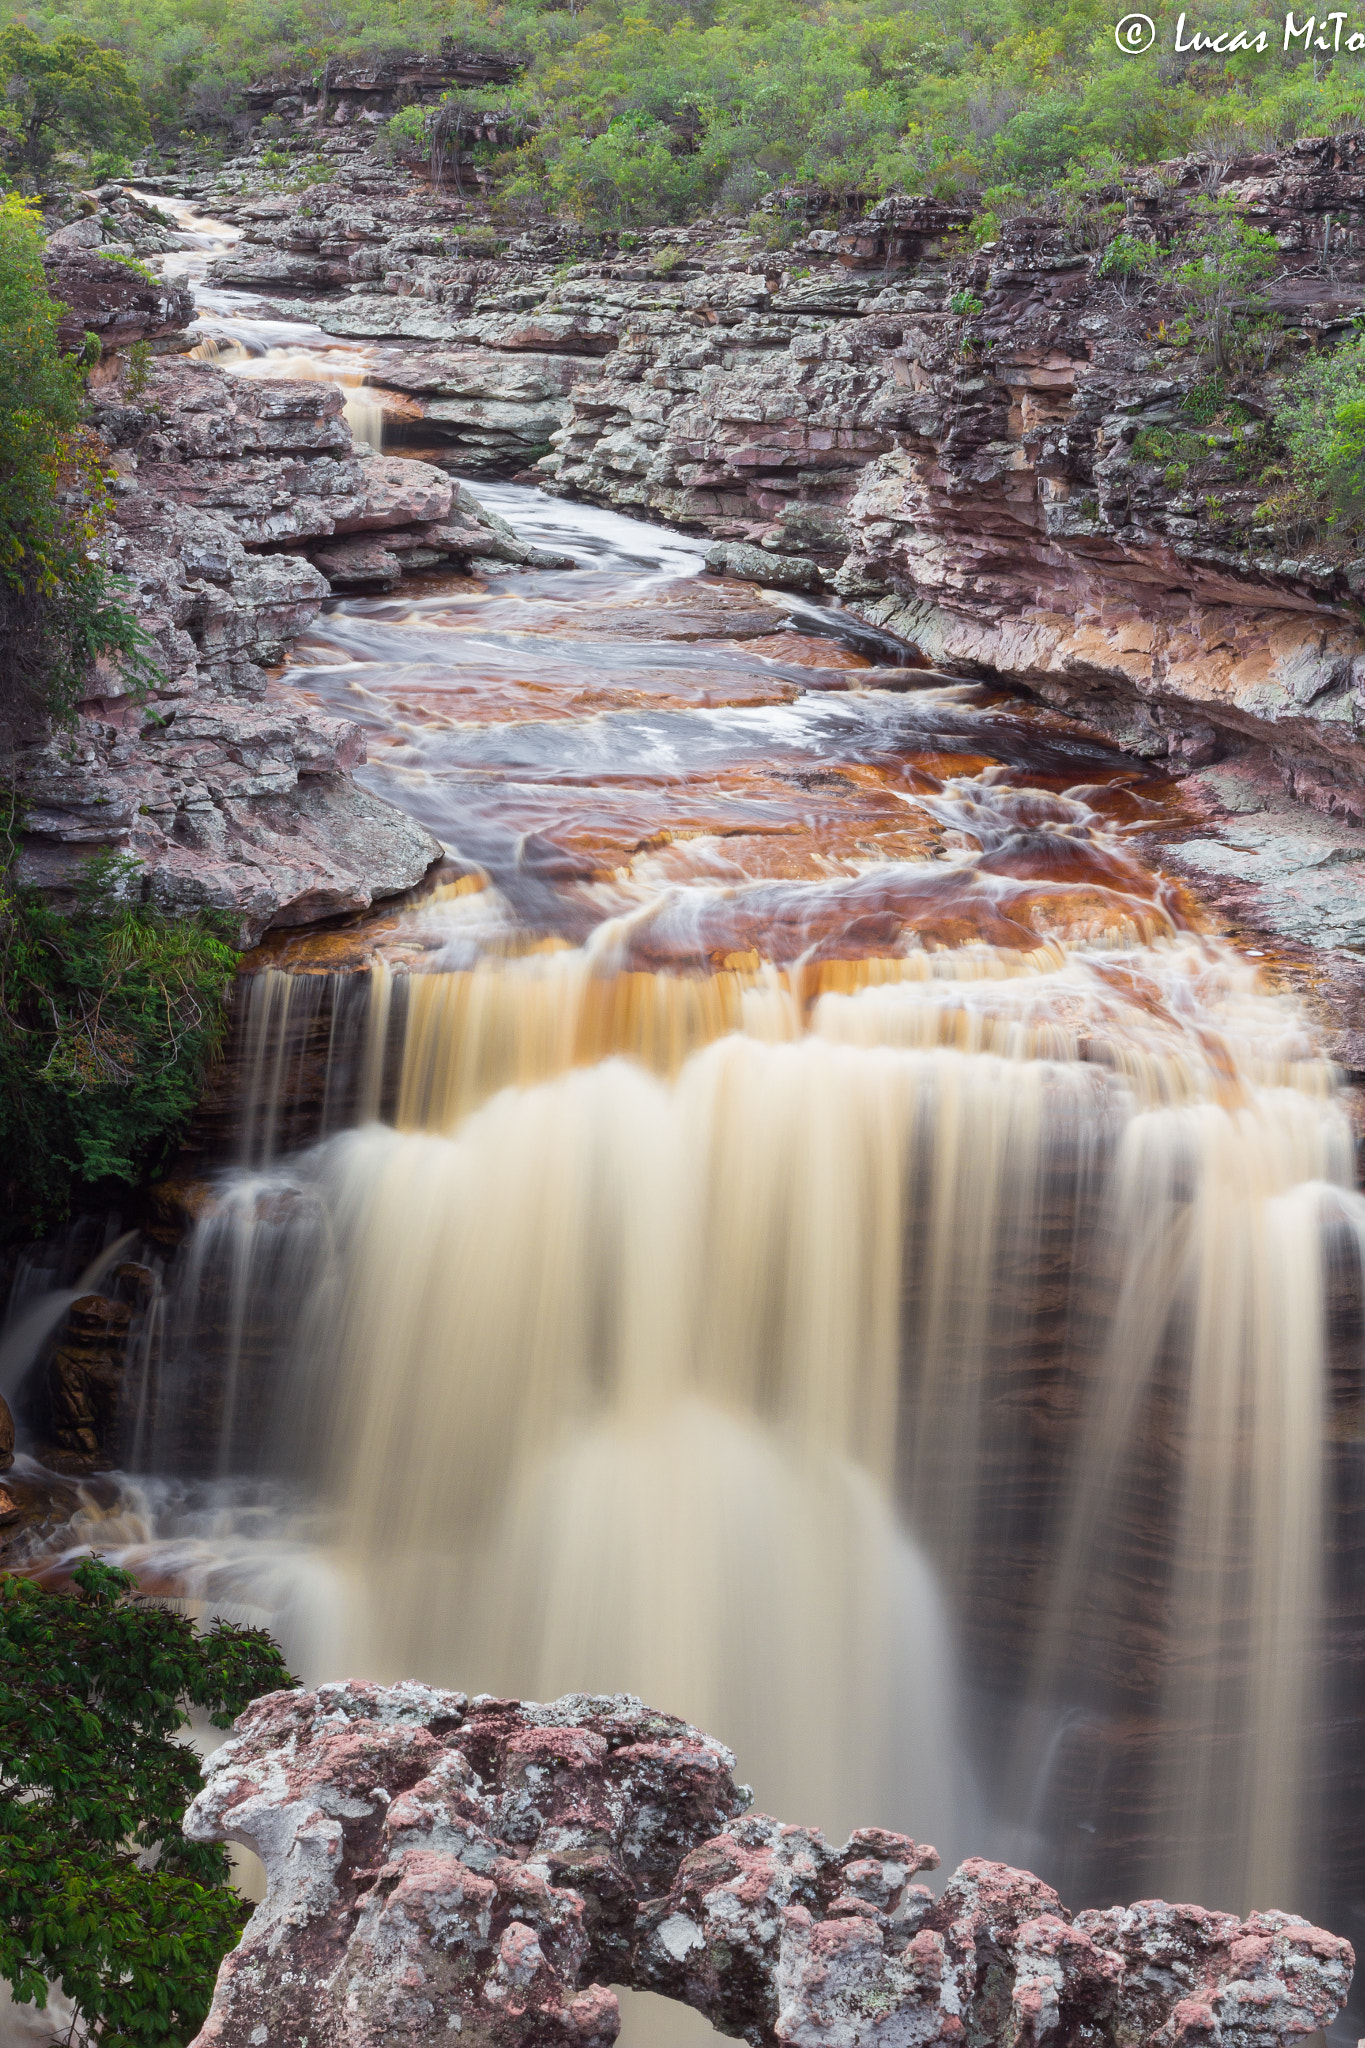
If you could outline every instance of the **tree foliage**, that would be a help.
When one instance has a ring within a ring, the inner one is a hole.
[[[1360,119],[1356,59],[1283,48],[1283,15],[1267,0],[1206,0],[1200,31],[1266,29],[1266,53],[1172,51],[1180,0],[1152,0],[1158,47],[1136,61],[1117,50],[1106,0],[777,0],[463,0],[0,0],[0,18],[22,18],[46,39],[78,31],[124,56],[156,127],[170,137],[228,122],[253,76],[319,74],[324,64],[447,42],[521,66],[516,82],[496,93],[511,121],[475,146],[502,189],[528,210],[544,205],[598,227],[679,219],[716,204],[744,213],[785,184],[817,183],[833,196],[872,197],[890,189],[937,189],[946,196],[1004,185],[1031,192],[1110,152],[1134,164],[1202,147],[1217,157],[1264,148]]]
[[[0,889],[0,1199],[10,1232],[36,1233],[62,1223],[80,1194],[136,1186],[158,1167],[199,1099],[207,1063],[222,1039],[225,994],[236,969],[236,951],[205,917],[165,918],[130,898],[137,864],[105,856],[89,864],[72,915],[55,912],[31,890]]]
[[[3,86],[3,117],[0,134],[11,160],[31,175],[44,171],[61,146],[137,146],[147,139],[149,128],[140,94],[123,58],[86,35],[67,31],[45,42],[27,26],[15,23],[0,33],[0,82]]]
[[[1300,515],[1316,514],[1316,523],[1357,529],[1365,519],[1365,337],[1357,337],[1311,355],[1285,383],[1275,410],[1273,425],[1288,454]]]
[[[224,1728],[254,1697],[295,1683],[268,1634],[218,1622],[201,1636],[186,1617],[137,1602],[134,1576],[93,1558],[77,1567],[70,1592],[54,1592],[15,1575],[0,1578],[0,1971],[17,2001],[45,2007],[49,1983],[58,1978],[97,2048],[183,2048],[203,2024],[220,1958],[237,1938],[248,1910],[229,1887],[229,1865],[222,1847],[189,1842],[180,1817],[203,1782],[195,1750],[176,1738],[196,1707]]]
[[[44,231],[31,206],[13,195],[0,202],[0,758],[17,737],[31,736],[49,717],[67,718],[86,687],[97,659],[107,655],[139,678],[151,679],[144,638],[97,549],[108,507],[99,445],[81,424],[85,401],[83,361],[58,346],[62,308],[48,293],[41,257]]]

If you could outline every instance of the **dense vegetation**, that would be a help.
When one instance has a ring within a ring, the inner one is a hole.
[[[226,1850],[188,1841],[180,1828],[184,1809],[203,1783],[195,1750],[176,1738],[195,1707],[223,1728],[256,1696],[294,1684],[277,1646],[264,1632],[217,1623],[201,1636],[186,1617],[135,1600],[136,1579],[96,1559],[78,1566],[70,1592],[49,1591],[22,1577],[0,1577],[0,1972],[18,2002],[46,2006],[50,1981],[60,1978],[87,2040],[101,2048],[184,2048],[203,2024],[220,1958],[236,1941],[249,1910],[230,1888]]]
[[[1265,21],[1269,50],[1174,55],[1175,0],[1153,0],[1157,47],[1137,59],[1117,49],[1109,0],[779,0],[424,0],[0,0],[0,20],[24,21],[42,38],[83,33],[125,57],[153,123],[164,137],[222,129],[249,78],[403,46],[435,49],[442,39],[510,59],[520,70],[512,84],[465,97],[508,114],[501,152],[508,196],[604,223],[676,219],[717,201],[741,213],[785,182],[816,180],[835,195],[909,189],[1025,191],[1106,150],[1144,162],[1199,144],[1221,151],[1276,142],[1358,118],[1360,58],[1283,47],[1283,15],[1266,0],[1210,0],[1197,17],[1204,34]]]
[[[145,670],[141,634],[97,550],[107,507],[99,446],[81,424],[85,405],[85,360],[61,351],[57,333],[63,309],[47,291],[41,259],[44,229],[32,208],[14,195],[0,203],[0,753],[45,718],[68,716],[97,658],[107,656]]]
[[[39,1233],[65,1221],[76,1199],[114,1198],[154,1173],[197,1103],[208,1061],[222,1038],[225,993],[236,967],[236,953],[210,918],[161,918],[136,899],[136,863],[105,858],[89,863],[70,914],[54,912],[33,889],[0,888],[0,1207],[10,1232]]]

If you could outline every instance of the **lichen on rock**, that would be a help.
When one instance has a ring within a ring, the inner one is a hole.
[[[704,1733],[629,1696],[569,1696],[546,1705],[402,1685],[344,1684],[265,1697],[242,1715],[185,1820],[192,1839],[240,1842],[263,1859],[269,1891],[225,1963],[197,2048],[417,2048],[458,2037],[463,2048],[611,2048],[620,2022],[613,1984],[665,1994],[757,2048],[957,2048],[1065,2048],[1274,2048],[1327,2026],[1345,2001],[1355,1960],[1349,1944],[1287,1912],[1238,1916],[1152,1901],[1071,1916],[1052,1889],[1031,1874],[977,1858],[962,1864],[937,1898],[917,1877],[939,1864],[935,1849],[871,1826],[834,1848],[818,1831],[753,1814],[730,1752]]]

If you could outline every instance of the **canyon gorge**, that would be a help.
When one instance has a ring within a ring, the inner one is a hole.
[[[977,245],[966,208],[919,196],[807,221],[781,243],[737,218],[605,239],[555,225],[502,233],[466,198],[360,144],[384,81],[331,84],[328,179],[285,190],[254,154],[102,188],[48,239],[50,284],[102,350],[90,387],[112,492],[111,546],[162,673],[144,694],[104,667],[77,723],[22,755],[19,877],[64,902],[97,851],[154,907],[229,918],[243,951],[225,1051],[172,1169],[116,1218],[92,1217],[13,1259],[0,1388],[19,1416],[3,1562],[56,1576],[92,1547],[194,1608],[268,1622],[311,1691],[257,1703],[214,1768],[194,1825],[255,1850],[271,1888],[225,1972],[202,2042],[599,2041],[662,2039],[653,1992],[752,2042],[1275,2043],[1324,2029],[1353,2042],[1349,1942],[1365,1939],[1365,1778],[1356,1723],[1365,1649],[1365,1211],[1355,1160],[1365,1048],[1365,640],[1358,561],[1276,533],[1254,463],[1276,369],[1238,373],[1235,426],[1188,426],[1206,365],[1073,223],[1019,213]],[[1131,232],[1171,235],[1213,196],[1278,238],[1272,307],[1300,351],[1347,333],[1365,300],[1365,144],[1345,134],[1256,159],[1164,165],[1121,190]],[[1197,440],[1177,487],[1141,437]],[[324,122],[281,80],[256,111]]]

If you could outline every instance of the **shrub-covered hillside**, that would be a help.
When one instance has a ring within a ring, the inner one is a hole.
[[[1284,16],[1265,1],[1210,0],[1197,21],[1205,36],[1265,19],[1268,50],[1174,55],[1176,7],[1152,4],[1158,43],[1146,56],[1126,56],[1115,45],[1113,0],[821,0],[581,0],[194,0],[2,0],[0,24],[26,23],[44,42],[74,31],[125,57],[154,128],[165,138],[215,133],[237,113],[249,78],[402,48],[437,49],[442,39],[514,60],[514,83],[463,96],[515,117],[499,126],[499,182],[509,201],[603,224],[679,220],[717,203],[742,213],[783,183],[816,181],[838,197],[905,189],[1026,191],[1055,180],[1069,165],[1109,153],[1140,163],[1201,145],[1223,154],[1355,122],[1365,104],[1365,56],[1282,47]]]

